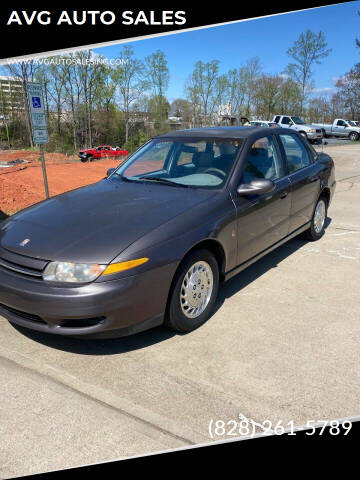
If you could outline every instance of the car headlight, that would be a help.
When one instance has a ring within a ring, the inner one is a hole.
[[[147,257],[106,265],[94,264],[85,264],[66,262],[57,262],[59,261],[50,262],[46,267],[43,273],[43,279],[47,281],[78,283],[87,283],[95,280],[101,275],[110,275],[134,268],[148,261]]]
[[[46,267],[43,273],[43,279],[47,281],[81,283],[86,283],[95,280],[106,269],[106,265],[92,264],[81,264],[66,262],[58,262],[50,262]]]
[[[310,133],[314,131],[312,129],[308,129],[308,133]]]

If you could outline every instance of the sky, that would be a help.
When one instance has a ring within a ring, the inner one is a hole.
[[[332,51],[323,63],[314,67],[315,92],[329,95],[335,91],[334,84],[337,78],[349,70],[355,63],[360,62],[360,49],[355,46],[355,37],[360,38],[360,17],[357,13],[360,9],[360,0],[346,3],[297,12],[240,22],[226,25],[131,42],[137,58],[143,58],[160,48],[166,55],[170,72],[170,81],[167,96],[170,101],[184,97],[184,83],[193,70],[194,64],[199,60],[206,62],[216,59],[220,61],[220,73],[224,73],[231,69],[237,68],[249,58],[259,56],[264,72],[272,74],[281,74],[291,58],[285,53],[302,32],[309,29],[316,33],[322,30]],[[94,52],[109,58],[118,57],[122,44],[94,49]]]

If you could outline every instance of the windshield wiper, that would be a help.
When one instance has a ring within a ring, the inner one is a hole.
[[[150,176],[152,177],[144,176],[138,176],[137,179],[154,181],[157,182],[166,184],[174,186],[184,186],[186,185],[179,184],[170,180],[166,179],[167,178],[156,177]]]
[[[118,176],[121,180],[129,182],[133,182],[137,180],[132,179],[131,177],[127,177],[119,173],[115,172],[114,175]]]

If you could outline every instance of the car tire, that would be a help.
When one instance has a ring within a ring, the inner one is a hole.
[[[317,201],[312,218],[310,228],[304,232],[303,231],[302,237],[309,241],[316,241],[320,239],[324,235],[325,231],[325,227],[327,216],[328,202],[325,196],[321,195]]]
[[[359,138],[359,134],[356,132],[351,132],[349,135],[350,140],[355,141],[357,141]]]
[[[217,261],[214,256],[209,250],[204,249],[200,249],[190,253],[181,263],[175,275],[169,297],[168,306],[166,314],[165,323],[168,327],[181,332],[189,332],[199,327],[209,319],[213,311],[218,293],[219,285],[219,267]]]

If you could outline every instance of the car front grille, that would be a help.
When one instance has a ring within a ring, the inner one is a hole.
[[[36,278],[40,280],[42,279],[42,273],[44,269],[48,262],[43,260],[38,259],[17,254],[10,251],[4,248],[0,247],[0,269],[10,271],[17,274],[24,276],[28,276]]]
[[[316,129],[316,133],[322,133],[321,129]]]

